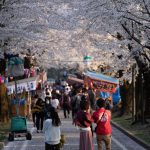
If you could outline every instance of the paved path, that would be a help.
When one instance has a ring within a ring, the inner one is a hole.
[[[26,137],[16,138],[14,142],[9,142],[4,148],[3,150],[44,150],[44,140],[43,133],[36,133],[36,129],[31,126],[33,126],[31,122],[29,122],[28,126],[30,129],[33,135],[31,136],[33,136],[31,141],[28,141],[24,138]],[[79,140],[79,133],[78,129],[74,126],[72,124],[72,120],[70,119],[63,119],[63,116],[61,111],[60,115],[62,122],[62,132],[65,134],[66,138],[66,142],[64,148],[61,150],[79,150],[79,144],[78,146]],[[145,150],[144,148],[139,145],[131,139],[114,127],[113,127],[112,146],[112,150]],[[97,150],[97,146],[95,138],[95,134],[94,137],[94,144],[95,150]]]

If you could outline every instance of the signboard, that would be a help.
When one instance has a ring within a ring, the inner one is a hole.
[[[26,78],[21,80],[17,80],[17,93],[22,93],[25,89],[25,91],[29,91],[36,90],[38,81],[38,78],[40,77],[36,76],[34,77]],[[8,92],[8,95],[15,93],[15,82],[13,81],[14,82],[9,82],[6,84],[5,84],[7,88]]]
[[[91,83],[91,87],[92,87],[98,90],[98,91],[107,92],[114,93],[116,90],[117,84],[115,84],[103,81],[93,80],[91,78],[90,82],[91,81],[90,85]]]
[[[31,82],[17,83],[17,93],[21,93],[24,91],[22,90],[29,91],[36,90],[36,81],[29,81]],[[7,87],[8,91],[8,95],[13,94],[15,91],[15,85],[14,84],[12,85],[8,85]]]
[[[93,88],[94,88],[98,91],[106,92],[115,93],[117,86],[119,83],[120,82],[116,79],[105,75],[92,72],[88,72],[86,73],[85,74],[85,85],[90,87]]]

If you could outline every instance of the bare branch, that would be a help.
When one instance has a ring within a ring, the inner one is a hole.
[[[145,25],[142,23],[134,19],[129,17],[123,16],[123,18],[125,18],[129,20],[131,20],[144,27],[148,29],[150,29],[150,27]]]
[[[136,41],[136,42],[142,46],[144,46],[140,43],[142,42],[134,36],[133,35],[127,27],[123,24],[121,24],[124,30],[128,33],[130,37]]]
[[[148,15],[150,16],[150,12],[146,3],[145,0],[143,0],[144,5]]]
[[[150,22],[150,20],[149,20],[145,18],[143,18],[134,14],[130,13],[132,12],[127,11],[127,13],[133,16],[138,19],[144,20],[145,21]]]

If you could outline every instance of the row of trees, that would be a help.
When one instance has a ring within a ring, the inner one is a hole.
[[[9,1],[1,0],[0,23],[0,30],[3,50],[8,50],[22,54],[22,55],[30,53],[31,56],[36,58],[38,63],[47,67],[53,66],[58,67],[62,66],[63,67],[67,64],[77,63],[82,64],[83,55],[89,54],[93,57],[92,64],[94,66],[99,65],[112,67],[108,69],[115,75],[120,71],[124,73],[120,76],[122,80],[124,79],[135,82],[132,90],[133,95],[132,99],[136,99],[136,105],[134,100],[132,104],[134,107],[134,116],[138,116],[139,112],[143,115],[150,116],[148,109],[150,106],[150,97],[148,93],[150,89],[150,82],[149,78],[150,74],[150,0],[128,0],[124,1],[120,0],[79,0],[69,1],[61,0],[56,2],[47,0],[42,1],[30,0],[21,0],[23,1],[15,0]],[[136,69],[132,70],[133,65],[136,64]]]
[[[150,117],[150,113],[149,109],[150,105],[150,97],[149,93],[150,87],[150,39],[150,1],[148,0],[138,0],[134,1],[132,0],[124,2],[120,1],[116,1],[114,0],[114,2],[116,9],[118,13],[122,13],[122,17],[120,23],[125,32],[127,36],[125,38],[127,37],[130,41],[128,45],[128,49],[133,56],[136,62],[136,64],[138,68],[138,73],[136,77],[134,76],[135,74],[135,66],[133,66],[133,78],[132,82],[133,86],[132,88],[133,92],[133,98],[132,96],[133,101],[132,105],[133,105],[132,109],[135,122],[142,119],[142,123],[146,122],[146,117]]]
[[[131,41],[128,45],[128,49],[133,56],[136,62],[136,67],[134,64],[133,69],[133,76],[132,85],[133,83],[132,90],[133,94],[132,99],[132,108],[133,118],[134,122],[141,120],[143,124],[144,123],[146,122],[146,117],[150,117],[150,113],[149,109],[150,105],[150,98],[149,94],[150,86],[150,38],[150,1],[142,0],[138,0],[140,1],[128,1],[124,2],[118,1],[114,1],[115,6],[118,13],[122,13],[122,17],[120,23],[126,34],[126,38],[127,38]],[[138,69],[138,75],[135,71],[135,67],[139,68]],[[136,78],[135,74],[137,74]]]
[[[115,62],[117,63],[117,68],[120,75],[123,76],[122,78],[127,80],[121,88],[122,94],[122,99],[123,103],[122,114],[130,112],[132,107],[133,121],[134,122],[141,120],[144,124],[146,117],[150,117],[150,113],[149,109],[150,105],[150,98],[149,94],[150,86],[150,78],[149,80],[150,74],[150,0],[128,0],[124,1],[120,0],[100,1],[94,1],[90,0],[86,3],[85,8],[86,16],[89,21],[85,29],[84,35],[94,31],[95,32],[99,32],[104,31],[108,33],[113,37],[120,41],[120,48],[121,54],[117,55],[117,51],[115,49],[115,55],[122,61]],[[122,63],[126,61],[130,64],[129,69],[127,65],[119,65],[120,62]],[[123,53],[121,49],[122,47],[127,52]],[[127,81],[132,81],[132,84],[131,84]],[[129,78],[128,73],[131,73]],[[114,63],[112,60],[112,66]]]

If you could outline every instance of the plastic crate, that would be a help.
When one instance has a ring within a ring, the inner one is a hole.
[[[25,117],[23,117],[17,116],[19,117],[13,117],[11,120],[11,132],[21,132],[25,131],[26,133],[27,129],[27,122]]]

